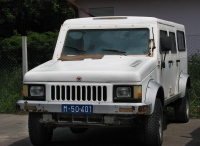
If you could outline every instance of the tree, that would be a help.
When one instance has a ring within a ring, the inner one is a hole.
[[[75,17],[75,13],[73,9],[69,3],[67,1],[63,0],[0,0],[0,30],[1,34],[0,38],[8,37],[12,35],[14,30],[17,30],[17,32],[23,35],[28,31],[32,31],[41,33],[49,31],[58,30],[63,22],[67,19]]]

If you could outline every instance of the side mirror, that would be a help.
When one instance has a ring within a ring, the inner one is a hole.
[[[161,50],[164,51],[168,51],[172,50],[172,41],[171,37],[165,36],[163,38],[162,36],[160,41],[161,45]]]

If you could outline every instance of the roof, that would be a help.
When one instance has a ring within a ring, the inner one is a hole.
[[[153,17],[147,17],[129,16],[109,16],[105,17],[90,17],[82,18],[70,19],[65,21],[64,24],[71,25],[92,25],[113,24],[154,24],[158,23],[167,25],[179,27],[183,28],[184,26],[180,24],[164,20]]]

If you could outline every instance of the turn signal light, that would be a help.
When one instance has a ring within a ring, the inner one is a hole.
[[[132,87],[134,88],[134,97],[135,99],[142,98],[142,86],[136,86]]]

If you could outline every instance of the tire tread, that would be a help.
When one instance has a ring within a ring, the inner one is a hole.
[[[28,122],[29,132],[29,136],[32,144],[35,145],[44,145],[50,142],[52,138],[53,132],[53,130],[51,129],[46,128],[44,124],[43,124],[38,121],[42,118],[42,114],[38,113],[31,113],[30,111],[29,116]]]
[[[152,114],[145,118],[145,145],[152,146],[161,146],[162,144],[162,136],[160,140],[160,138],[159,129],[158,131],[159,127],[159,124],[158,119],[159,121],[159,116],[161,116],[163,122],[163,113],[160,111],[162,111],[162,107],[160,99],[156,99],[155,104],[155,106],[153,114]],[[163,126],[163,124],[161,125]],[[161,128],[163,129],[163,127]]]

